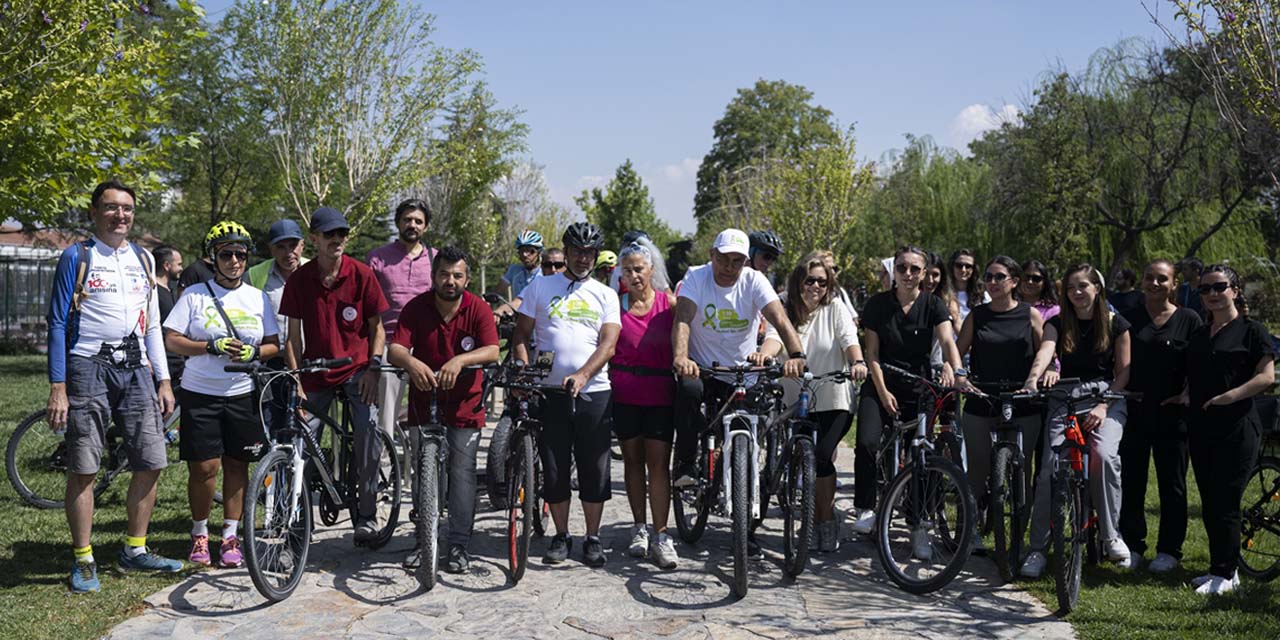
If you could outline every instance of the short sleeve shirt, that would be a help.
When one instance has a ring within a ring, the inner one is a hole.
[[[404,306],[415,297],[432,289],[432,261],[436,250],[424,247],[417,256],[411,256],[401,243],[394,241],[370,252],[367,257],[369,266],[375,274],[389,306],[382,316],[384,327],[389,337],[394,332],[400,314]]]
[[[367,364],[369,356],[369,337],[368,320],[378,316],[389,307],[373,272],[363,263],[344,255],[336,279],[331,287],[324,286],[319,260],[313,260],[299,267],[287,282],[281,301],[280,314],[301,320],[306,341],[301,359],[352,357],[352,364],[322,372],[305,374],[302,380],[304,391],[335,387]]]
[[[1116,313],[1110,313],[1111,323],[1111,338],[1106,349],[1100,353],[1094,350],[1095,338],[1095,320],[1078,320],[1073,352],[1065,353],[1063,346],[1063,317],[1061,313],[1047,322],[1058,332],[1057,352],[1061,365],[1061,378],[1077,378],[1084,382],[1103,380],[1109,380],[1114,376],[1115,360],[1115,340],[1130,329],[1130,323],[1122,316]]]
[[[520,264],[512,264],[505,272],[501,279],[511,287],[511,298],[513,299],[520,296],[523,290],[528,284],[541,275],[539,266],[535,265],[533,269],[527,270]]]
[[[203,282],[186,289],[174,306],[163,326],[196,341],[209,341],[232,336],[215,303],[215,295],[235,329],[235,335],[245,344],[260,345],[265,337],[279,335],[276,318],[268,299],[262,291],[246,284],[230,290],[208,280],[208,289]],[[182,389],[200,394],[225,397],[251,393],[254,383],[247,373],[228,373],[222,368],[230,362],[226,356],[202,354],[188,358],[180,385]]]
[[[1165,400],[1179,395],[1184,389],[1187,376],[1186,357],[1192,334],[1203,324],[1199,314],[1182,307],[1177,308],[1164,324],[1157,328],[1144,306],[1132,312],[1133,325],[1130,330],[1132,341],[1131,375],[1128,390],[1144,393],[1144,400],[1157,406]]]
[[[1206,410],[1200,409],[1209,399],[1243,384],[1253,377],[1257,364],[1263,357],[1274,357],[1273,347],[1266,329],[1262,324],[1244,317],[1238,317],[1221,328],[1216,335],[1211,335],[1210,325],[1206,323],[1193,331],[1187,353],[1188,388],[1190,399],[1189,426],[1216,429],[1223,435],[1230,433],[1232,425],[1257,412],[1253,397],[1222,406],[1213,406]]]
[[[550,374],[543,380],[543,384],[560,386],[566,377],[584,366],[598,346],[601,329],[607,324],[620,325],[619,296],[605,285],[593,279],[582,281],[571,281],[562,273],[539,277],[526,286],[521,296],[523,300],[518,312],[535,320],[533,341],[541,352],[552,352],[554,356]],[[584,391],[590,392],[610,390],[607,364],[591,380]]]
[[[479,348],[498,345],[497,331],[491,308],[474,294],[464,291],[457,312],[447,323],[438,312],[434,292],[423,293],[407,303],[401,313],[399,323],[391,342],[409,349],[414,357],[436,371],[451,359]],[[455,386],[439,400],[439,408],[446,424],[463,428],[480,428],[486,422],[482,398],[483,375],[478,371],[462,371]],[[431,392],[423,392],[410,385],[410,420],[416,422],[426,421],[429,417]]]
[[[927,375],[930,371],[930,358],[936,326],[951,320],[946,304],[942,299],[929,293],[921,292],[908,312],[904,314],[894,291],[890,290],[873,295],[865,305],[861,317],[863,329],[875,332],[878,339],[880,361],[920,375]],[[863,389],[872,389],[873,385],[864,385]]]
[[[757,338],[762,320],[761,312],[769,303],[780,300],[766,277],[753,269],[743,268],[736,283],[728,287],[721,287],[714,281],[714,265],[706,264],[689,269],[678,291],[678,296],[692,301],[697,309],[689,331],[689,358],[704,366],[716,363],[727,366],[745,364],[747,356],[756,350]]]

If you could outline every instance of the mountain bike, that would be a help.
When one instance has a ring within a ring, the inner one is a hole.
[[[1030,516],[1027,494],[1030,479],[1029,462],[1024,455],[1022,430],[1014,420],[1015,403],[1036,399],[1037,395],[1016,393],[1024,386],[1022,382],[975,382],[988,389],[1002,389],[994,395],[978,394],[980,398],[999,403],[1000,411],[999,422],[991,428],[991,465],[987,479],[987,492],[978,501],[980,517],[984,534],[989,531],[993,536],[992,557],[1004,582],[1013,581],[1017,575],[1024,540]]]
[[[1259,581],[1269,582],[1280,576],[1280,458],[1267,454],[1267,446],[1260,448],[1258,460],[1246,484],[1241,504],[1242,517],[1239,571],[1243,574]],[[1280,418],[1277,414],[1274,397],[1259,397],[1260,413],[1263,418],[1263,445],[1276,444],[1277,428],[1280,424]],[[1269,403],[1269,407],[1260,406],[1264,402]]]

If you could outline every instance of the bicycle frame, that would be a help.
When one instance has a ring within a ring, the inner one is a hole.
[[[749,463],[748,476],[750,480],[749,501],[752,519],[760,519],[760,482],[758,464],[759,445],[756,438],[760,422],[760,418],[747,410],[748,390],[746,383],[746,374],[769,372],[768,368],[748,367],[735,367],[723,368],[713,365],[708,371],[712,377],[717,373],[734,375],[731,392],[721,408],[708,423],[708,429],[719,422],[721,439],[712,458],[731,459],[734,436],[747,435],[750,449],[748,457]],[[717,506],[726,516],[732,516],[732,479],[730,473],[720,473],[720,489]]]

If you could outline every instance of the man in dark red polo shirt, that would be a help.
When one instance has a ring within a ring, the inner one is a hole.
[[[377,536],[376,493],[381,444],[376,434],[378,383],[385,336],[380,315],[388,306],[374,273],[368,266],[343,254],[350,227],[341,212],[322,206],[313,213],[310,226],[310,239],[316,250],[316,258],[298,268],[286,283],[278,312],[289,318],[288,347],[285,353],[286,367],[297,368],[300,361],[318,358],[353,358],[350,365],[303,376],[299,395],[308,411],[326,413],[339,387],[344,389],[352,410],[358,499],[354,538],[357,543],[367,542]]]
[[[439,251],[432,261],[432,290],[413,298],[403,309],[389,349],[389,362],[406,370],[412,385],[410,392],[409,419],[411,424],[422,424],[430,419],[430,399],[433,392],[442,394],[438,400],[439,416],[445,424],[449,449],[448,489],[449,547],[444,570],[460,574],[469,568],[468,544],[473,528],[476,493],[476,459],[485,413],[482,401],[483,376],[477,371],[461,371],[465,366],[495,363],[499,358],[498,336],[491,308],[479,297],[465,290],[469,280],[470,259],[461,249],[451,246]],[[421,562],[416,549],[404,563],[414,568]]]

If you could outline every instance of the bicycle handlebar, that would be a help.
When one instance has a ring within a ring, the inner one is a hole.
[[[327,359],[322,358],[303,361],[297,369],[284,370],[285,373],[307,373],[323,371],[351,364],[353,360],[350,356],[345,358]],[[231,363],[224,366],[224,371],[236,373],[247,373],[256,375],[266,366],[261,362],[251,362],[249,363]],[[274,374],[282,371],[269,370]]]

